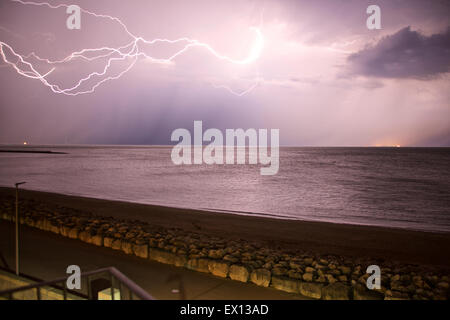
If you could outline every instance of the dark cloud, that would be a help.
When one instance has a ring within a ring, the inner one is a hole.
[[[369,47],[349,56],[348,61],[350,65],[351,73],[373,77],[388,78],[427,78],[450,71],[450,27],[446,32],[429,36],[425,36],[416,31],[412,31],[410,27],[406,27],[391,35],[385,37],[379,41],[376,45]]]

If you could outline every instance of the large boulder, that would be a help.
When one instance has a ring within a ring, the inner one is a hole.
[[[288,277],[295,279],[302,279],[302,275],[301,273],[296,271],[296,270],[291,269],[290,271],[289,269],[288,275],[287,273]]]
[[[122,241],[121,249],[124,253],[129,254],[133,254],[133,252],[132,243],[131,243],[127,241]]]
[[[259,286],[268,287],[270,283],[271,279],[271,273],[269,270],[260,268],[253,271],[252,272],[250,276],[250,281]]]
[[[68,237],[69,233],[71,229],[71,228],[67,226],[61,225],[60,228],[60,234],[65,237]]]
[[[302,277],[304,281],[310,282],[313,281],[313,277],[314,277],[312,273],[304,273]]]
[[[343,273],[341,274],[348,275],[351,273],[351,268],[347,266],[341,266],[340,265],[339,270]]]
[[[217,276],[225,278],[227,277],[229,269],[229,267],[228,263],[222,261],[210,260],[208,266],[209,272],[214,275]]]
[[[154,260],[161,263],[174,265],[179,267],[183,267],[185,266],[187,262],[187,258],[183,255],[177,255],[177,254],[158,249],[151,248],[149,251],[149,259]]]
[[[350,298],[350,288],[349,286],[339,282],[336,282],[322,288],[322,298],[326,300],[349,300]]]
[[[79,229],[75,227],[71,229],[70,229],[68,233],[68,237],[72,239],[76,239],[78,238],[79,230]]]
[[[51,224],[49,226],[49,230],[47,230],[56,234],[59,234],[60,233],[60,229],[59,225]]]
[[[322,292],[323,284],[310,282],[300,282],[299,285],[299,293],[304,296],[307,297],[315,299],[321,299],[322,295]]]
[[[143,258],[148,258],[148,245],[146,244],[134,244],[133,247],[133,251],[136,256]]]
[[[218,249],[216,250],[211,249],[208,253],[208,257],[214,259],[222,259],[224,257],[225,253],[226,252],[222,249]]]
[[[279,290],[291,293],[298,293],[299,288],[299,281],[294,279],[291,279],[283,277],[273,276],[272,279],[271,286],[278,290]]]
[[[44,218],[39,218],[41,219],[37,220],[35,224],[36,228],[43,230],[44,230],[44,226],[46,219]],[[12,218],[11,216],[11,220],[12,222]]]
[[[247,282],[249,277],[249,273],[246,267],[245,266],[237,265],[232,265],[229,269],[229,277],[233,280],[235,280],[243,282]]]
[[[174,264],[175,266],[180,267],[185,267],[187,263],[187,259],[186,255],[177,254],[176,256],[175,254]]]
[[[272,274],[275,276],[283,276],[287,275],[288,271],[286,268],[282,267],[274,267],[272,270]]]
[[[89,233],[90,232],[85,231],[81,231],[78,235],[79,240],[84,241],[82,242],[87,242],[89,243],[91,237]]]
[[[111,248],[115,250],[121,250],[122,244],[122,243],[121,239],[115,239],[112,243]]]
[[[113,244],[114,239],[110,237],[105,237],[103,240],[104,246],[110,248],[112,247],[112,242]]]
[[[223,260],[227,261],[231,263],[236,263],[240,260],[238,258],[229,254],[228,254],[224,256],[223,259]]]
[[[41,225],[41,229],[46,231],[50,231],[51,223],[48,219],[44,218],[42,221]]]
[[[208,264],[209,266],[209,261],[208,259],[200,258],[192,258],[187,261],[187,263],[186,267],[189,269],[196,271],[202,272],[209,273],[209,269]]]
[[[91,236],[91,240],[90,243],[91,243],[98,246],[102,246],[103,244],[103,236],[99,234],[96,235],[92,237]]]
[[[305,273],[309,273],[313,274],[315,271],[315,269],[311,267],[309,267],[309,266],[305,268]]]
[[[153,248],[149,250],[149,259],[152,260],[162,263],[167,264],[171,264],[173,265],[175,261],[175,255],[172,253],[163,250],[157,249],[153,249]]]

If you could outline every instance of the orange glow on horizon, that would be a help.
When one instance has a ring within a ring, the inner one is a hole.
[[[383,143],[377,143],[372,146],[379,147],[394,147],[399,148],[402,146],[399,144]]]

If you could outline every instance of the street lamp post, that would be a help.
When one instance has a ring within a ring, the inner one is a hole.
[[[18,182],[20,183],[15,183],[16,191],[16,205],[15,226],[15,267],[16,275],[19,275],[19,201],[18,197],[19,185],[25,184],[27,182]]]

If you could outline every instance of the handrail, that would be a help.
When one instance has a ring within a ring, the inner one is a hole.
[[[103,273],[108,273],[113,276],[127,287],[129,291],[139,298],[143,300],[154,300],[155,298],[150,295],[133,281],[127,277],[122,273],[114,267],[106,267],[99,269],[95,270],[86,272],[80,274],[80,277],[87,277],[98,274]],[[64,277],[49,281],[45,281],[34,284],[6,290],[0,291],[0,296],[6,296],[10,297],[16,292],[33,289],[37,289],[38,297],[40,293],[40,288],[44,286],[53,286],[59,283],[64,283],[69,277]],[[114,295],[112,295],[112,299],[114,299]]]
[[[143,300],[155,300],[155,298],[149,294],[139,286],[133,281],[127,277],[117,269],[114,267],[109,267],[105,269],[109,269],[110,273],[112,274],[122,283],[133,293],[138,297]]]

